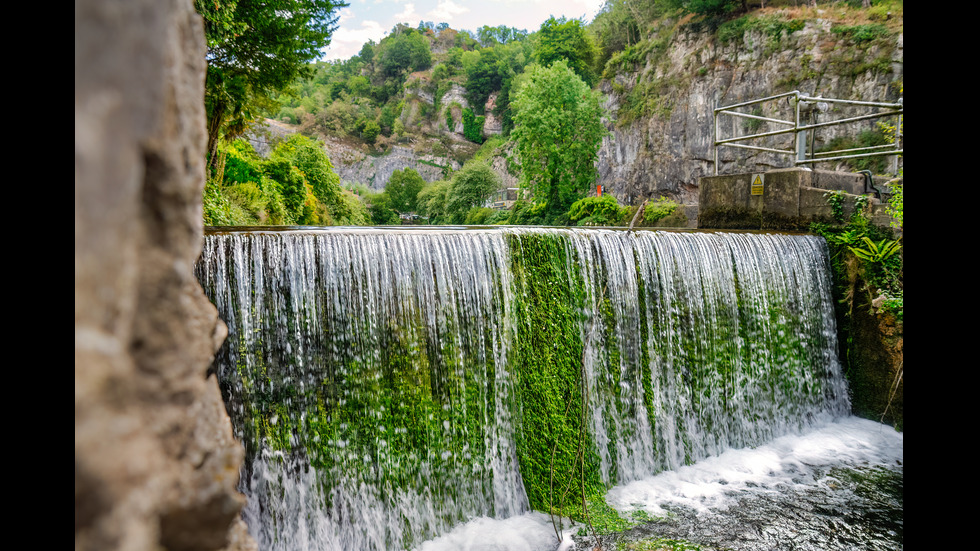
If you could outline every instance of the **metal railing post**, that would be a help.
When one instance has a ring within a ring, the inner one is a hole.
[[[713,117],[713,138],[714,144],[713,148],[714,168],[714,174],[716,177],[719,173],[718,139],[719,132],[718,123],[718,101],[716,97],[714,104]]]
[[[718,108],[717,98],[713,112],[714,162],[714,175],[720,174],[719,147],[734,147],[791,156],[793,166],[812,165],[818,162],[876,156],[895,156],[897,162],[904,153],[902,141],[901,125],[904,114],[904,103],[902,97],[895,103],[876,102],[804,96],[799,90],[789,92]],[[818,153],[814,151],[816,142],[815,135],[817,129],[892,116],[899,117],[893,146],[869,146]],[[736,111],[740,109],[790,97],[795,101],[793,119],[787,120]],[[832,112],[826,104],[838,104],[876,108],[884,111],[818,122],[814,111]],[[757,122],[750,134],[742,136],[736,128],[731,138],[721,138],[720,120],[722,115],[746,119]],[[742,142],[793,133],[794,149],[779,149],[780,146],[750,145]],[[763,123],[782,125],[784,129],[757,131],[758,125]]]

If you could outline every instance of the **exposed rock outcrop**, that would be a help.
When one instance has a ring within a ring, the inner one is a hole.
[[[903,78],[903,35],[856,44],[842,34],[831,32],[831,22],[813,18],[794,31],[787,28],[773,35],[757,30],[746,31],[740,39],[721,44],[712,33],[697,32],[666,22],[642,60],[632,70],[622,70],[612,79],[603,81],[600,88],[607,96],[610,136],[603,141],[598,163],[601,184],[626,203],[663,194],[683,203],[697,203],[697,178],[713,173],[713,108],[796,90],[813,95],[870,101],[897,101]],[[789,157],[741,149],[721,148],[720,161],[722,174],[791,166]],[[791,118],[792,106],[784,100],[768,103],[758,115]],[[793,149],[788,137],[772,137],[758,145]],[[832,129],[820,131],[818,146],[841,133]],[[856,110],[848,107],[834,107],[833,118],[842,118]],[[729,118],[720,128],[723,136],[730,136],[735,127]],[[864,128],[874,127],[873,121],[862,124]],[[853,135],[857,132],[852,124],[847,131]]]
[[[236,490],[243,448],[235,441],[215,377],[207,377],[208,365],[227,331],[191,273],[202,242],[202,197],[206,140],[203,108],[204,40],[202,23],[190,0],[77,0],[75,6],[75,550],[216,550],[235,540],[238,549],[254,546],[238,516],[244,499]]]
[[[335,138],[325,137],[326,150],[342,182],[362,183],[378,191],[383,190],[394,171],[409,168],[416,170],[426,182],[444,179],[449,170],[457,170],[461,167],[460,163],[449,157],[440,156],[417,151],[417,149],[424,151],[432,149],[423,145],[417,148],[406,145],[394,145],[384,155],[372,156]]]

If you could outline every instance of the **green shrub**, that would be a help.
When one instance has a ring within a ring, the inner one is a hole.
[[[483,207],[474,207],[468,211],[465,217],[464,223],[468,225],[485,225],[487,218],[495,212],[494,209]]]
[[[509,223],[516,225],[541,225],[545,224],[545,218],[544,214],[547,208],[547,203],[532,203],[525,200],[518,200],[511,211]]]
[[[581,199],[572,204],[567,213],[568,220],[580,226],[610,226],[623,224],[623,219],[628,216],[629,209],[619,205],[617,200],[612,195],[604,195],[599,197],[589,197]]]
[[[648,203],[645,207],[643,216],[644,222],[652,225],[661,220],[674,213],[678,207],[678,203],[662,195],[658,200]]]
[[[832,27],[831,31],[843,37],[848,38],[857,43],[869,42],[881,38],[889,37],[890,32],[884,25],[876,23],[868,23],[870,24],[852,25],[853,26],[841,25]]]
[[[462,116],[464,128],[464,138],[478,144],[483,142],[483,127],[485,120],[485,116],[476,116],[469,108],[463,109]]]

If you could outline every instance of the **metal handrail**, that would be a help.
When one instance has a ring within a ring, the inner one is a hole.
[[[797,90],[722,107],[714,108],[714,174],[718,175],[719,166],[718,147],[731,147],[791,155],[795,154],[794,166],[809,165],[819,162],[877,156],[900,156],[904,154],[901,131],[904,112],[903,100],[893,103],[817,97],[804,95]],[[893,116],[898,117],[894,144],[879,146],[872,146],[817,153],[808,153],[806,145],[818,129],[860,121]],[[815,105],[830,103],[880,108],[885,111],[830,121],[820,122],[803,121],[801,117],[801,106],[808,103]],[[719,120],[721,116],[730,116],[788,126],[790,128],[745,135],[736,135],[730,138],[719,139]],[[734,111],[736,109],[760,104],[782,98],[791,98],[795,99],[794,120],[786,120]],[[794,133],[795,149],[789,150],[739,143],[759,138]]]

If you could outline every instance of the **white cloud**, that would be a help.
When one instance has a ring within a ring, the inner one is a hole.
[[[338,49],[349,50],[352,46],[355,53],[359,50],[362,45],[372,39],[378,41],[384,34],[385,29],[382,25],[375,21],[366,20],[361,22],[361,27],[356,29],[341,26],[333,35],[331,39],[331,50]]]
[[[443,0],[438,3],[436,8],[429,12],[429,16],[439,21],[450,22],[457,15],[469,12],[469,8],[460,6],[451,0]]]
[[[411,21],[420,17],[414,12],[415,4],[411,3],[406,3],[405,8],[403,12],[394,16],[395,20],[401,22],[407,21]]]

